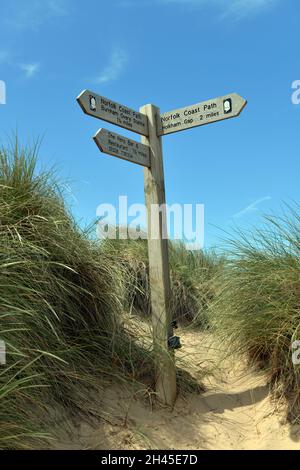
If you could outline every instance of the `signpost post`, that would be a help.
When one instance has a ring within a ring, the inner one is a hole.
[[[160,114],[159,109],[150,104],[145,106],[140,109],[148,118],[149,137],[142,137],[142,141],[150,147],[150,168],[144,168],[144,184],[148,221],[148,250],[151,303],[154,351],[156,358],[156,391],[160,400],[164,403],[172,406],[176,399],[176,372],[174,356],[174,352],[168,348],[168,338],[173,336],[172,320],[170,312],[170,282],[168,248],[168,239],[163,235],[167,233],[166,223],[165,190],[162,145],[161,138],[157,136],[157,120]]]
[[[174,353],[168,340],[173,336],[173,329],[170,311],[170,283],[167,230],[166,223],[165,188],[163,164],[162,136],[183,130],[239,116],[247,103],[245,99],[234,93],[162,114],[158,108],[151,104],[141,107],[139,112],[96,94],[88,90],[84,90],[78,97],[77,100],[83,111],[87,114],[140,134],[142,143],[137,142],[101,128],[95,135],[94,139],[100,151],[132,162],[144,166],[144,184],[148,221],[148,252],[154,351],[156,358],[156,390],[158,399],[166,405],[173,406],[176,399],[176,371]]]

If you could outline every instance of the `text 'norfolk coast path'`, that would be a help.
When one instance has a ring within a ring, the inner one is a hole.
[[[148,124],[147,117],[141,113],[102,96],[96,94],[88,90],[85,90],[78,96],[77,101],[84,112],[89,115],[94,117],[111,123],[145,136],[148,136]]]
[[[231,94],[202,102],[189,106],[161,114],[157,124],[157,133],[159,136],[168,134],[211,123],[236,117],[240,114],[248,102],[239,95],[235,93]]]

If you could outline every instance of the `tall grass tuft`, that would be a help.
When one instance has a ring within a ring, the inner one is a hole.
[[[141,370],[145,372],[151,361],[148,351],[144,351],[124,329],[122,322],[123,305],[120,296],[124,276],[120,265],[113,265],[110,258],[76,224],[66,207],[60,190],[50,174],[36,172],[37,148],[21,149],[17,141],[11,149],[0,149],[0,339],[5,342],[7,350],[7,364],[0,367],[0,449],[28,448],[46,446],[49,437],[44,426],[48,418],[48,405],[51,400],[56,400],[74,413],[85,412],[81,385],[89,388],[103,382],[104,378],[114,375],[137,379]]]
[[[189,251],[183,243],[170,241],[169,249],[171,291],[171,309],[173,319],[179,320],[184,325],[190,324],[204,328],[208,326],[207,310],[215,295],[215,278],[224,261],[213,253],[206,253],[202,251]],[[107,239],[102,242],[103,251],[111,258],[114,265],[119,266],[125,276],[124,283],[125,289],[123,293],[124,308],[142,315],[146,318],[150,316],[151,307],[150,300],[149,274],[147,245],[147,241],[143,239],[121,239],[111,240]]]
[[[300,225],[299,206],[285,210],[281,217],[268,216],[262,229],[249,234],[239,232],[237,239],[231,241],[227,265],[220,278],[217,300],[211,310],[211,320],[219,333],[222,341],[226,341],[232,351],[246,352],[251,363],[266,369],[269,375],[271,384],[277,396],[284,397],[288,403],[288,417],[292,420],[300,420],[300,366],[292,363],[292,343],[300,338]]]

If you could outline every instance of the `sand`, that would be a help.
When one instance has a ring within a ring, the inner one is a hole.
[[[101,398],[96,396],[94,406],[99,409],[102,419],[96,419],[91,422],[82,417],[68,422],[68,432],[54,448],[59,449],[186,449],[213,450],[226,449],[300,449],[300,426],[292,426],[285,422],[285,410],[271,399],[264,374],[248,369],[243,358],[235,357],[223,360],[220,345],[215,344],[213,337],[207,333],[185,332],[182,336],[183,347],[177,354],[180,365],[200,383],[205,385],[205,391],[180,394],[173,411],[151,404],[149,399],[145,399],[145,392],[125,385],[109,384],[101,394]],[[203,377],[203,366],[208,366],[215,375]]]

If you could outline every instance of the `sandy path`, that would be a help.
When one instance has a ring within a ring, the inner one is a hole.
[[[212,337],[199,333],[187,332],[182,335],[183,348],[178,354],[186,363],[185,367],[195,378],[203,380],[207,391],[201,394],[193,393],[178,397],[173,413],[163,408],[151,408],[149,401],[141,400],[138,393],[127,387],[113,386],[106,388],[101,405],[101,413],[105,421],[91,424],[81,420],[70,425],[71,432],[68,439],[64,439],[56,448],[88,449],[217,449],[300,449],[300,427],[283,424],[283,410],[276,409],[270,398],[264,376],[248,370],[239,358],[223,361],[219,348],[208,347]],[[201,365],[219,365],[220,369],[213,378],[201,378]]]

